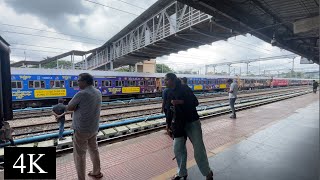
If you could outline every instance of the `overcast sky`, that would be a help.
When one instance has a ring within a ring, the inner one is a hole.
[[[84,0],[0,0],[0,35],[6,39],[11,45],[12,51],[11,60],[16,61],[24,60],[26,55],[27,60],[39,61],[48,56],[54,56],[72,50],[89,50],[98,47],[108,40],[121,30],[137,16],[94,4]],[[211,45],[206,45],[168,56],[160,57],[156,59],[158,63],[165,63],[176,70],[185,69],[191,69],[204,71],[204,65],[218,62],[242,60],[250,58],[256,58],[287,54],[292,54],[289,52],[275,47],[248,34],[247,36],[240,36],[231,38],[226,41],[215,42]],[[152,5],[157,0],[98,0],[97,2],[122,10],[136,14],[140,14],[146,9]],[[257,73],[260,65],[260,70],[289,69],[292,67],[292,59],[284,59],[250,64],[249,71]],[[295,68],[317,69],[319,65],[299,65],[299,58],[295,59]],[[230,69],[239,74],[240,68],[244,73],[246,65],[236,64]],[[226,71],[228,67],[217,67],[217,71]],[[124,3],[124,1],[134,5],[134,6]]]

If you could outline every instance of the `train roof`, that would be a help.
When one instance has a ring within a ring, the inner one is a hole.
[[[165,73],[149,73],[127,72],[108,71],[86,70],[81,70],[59,69],[51,69],[31,68],[11,68],[11,73],[14,75],[26,75],[24,74],[31,75],[65,75],[76,76],[80,74],[81,73],[89,73],[95,77],[117,76],[121,76],[140,77],[156,77],[160,78],[165,76]],[[177,74],[178,77],[195,78],[224,78],[239,79],[237,78],[244,79],[270,79],[273,77],[256,77],[240,76],[210,75],[206,75],[184,74]],[[272,79],[285,79],[292,80],[296,79],[296,80],[299,78],[275,78],[275,77]],[[311,80],[313,79],[298,79],[300,80]]]

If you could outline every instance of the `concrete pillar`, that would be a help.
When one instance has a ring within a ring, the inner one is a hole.
[[[74,52],[71,56],[72,62],[72,69],[75,69],[74,56]]]
[[[112,72],[114,68],[113,67],[113,61],[110,61],[110,69]]]
[[[209,66],[205,65],[205,74],[206,76],[208,72],[206,71],[208,71],[208,67]]]
[[[85,55],[85,69],[88,70],[88,64],[86,56],[86,53]]]

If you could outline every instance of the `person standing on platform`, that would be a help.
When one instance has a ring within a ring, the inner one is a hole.
[[[235,81],[234,83],[232,79],[228,79],[227,83],[229,84],[229,101],[232,112],[232,116],[231,114],[230,118],[235,119],[236,119],[235,104],[235,102],[237,98],[238,90],[238,86],[236,82]]]
[[[94,178],[102,178],[103,174],[101,173],[100,160],[97,141],[97,136],[99,128],[100,111],[101,109],[102,96],[100,91],[93,87],[93,76],[87,73],[83,73],[79,75],[78,83],[80,90],[71,100],[68,105],[68,111],[73,111],[73,119],[72,126],[74,130],[73,139],[73,152],[76,169],[78,176],[78,180],[85,180],[86,162],[86,152],[88,148],[90,156],[93,166],[93,170],[87,174]]]
[[[187,83],[187,79],[188,78],[185,77],[181,78],[181,83],[184,85],[189,85]]]
[[[313,81],[313,93],[316,93],[317,91],[318,85],[318,81],[317,83],[314,79]]]
[[[206,180],[213,180],[213,173],[210,168],[203,139],[201,125],[198,114],[196,108],[199,104],[197,99],[189,87],[182,85],[180,80],[178,79],[176,75],[172,73],[168,73],[165,77],[165,83],[168,88],[172,89],[171,95],[169,97],[171,104],[169,112],[173,114],[170,122],[169,120],[166,128],[167,128],[168,133],[173,139],[173,146],[175,157],[178,165],[177,174],[171,180],[180,180],[181,178],[186,179],[188,175],[186,166],[187,160],[187,154],[186,141],[188,136],[193,146],[194,150],[194,156],[198,166],[203,176],[206,176]]]
[[[58,104],[53,107],[52,112],[52,113],[55,117],[57,121],[58,123],[59,121],[59,140],[64,140],[65,138],[63,136],[65,120],[65,115],[67,112],[66,106],[62,103],[64,103],[64,99],[60,98],[58,100]]]

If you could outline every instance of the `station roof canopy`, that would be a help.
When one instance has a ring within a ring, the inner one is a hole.
[[[212,15],[215,22],[237,33],[242,34],[250,33],[263,40],[277,46],[307,58],[318,64],[319,64],[319,0],[225,0],[221,1],[205,0],[177,0]]]
[[[40,61],[22,61],[16,62],[11,64],[11,67],[20,67],[26,65],[36,65],[49,63],[49,62],[58,60],[65,57],[72,55],[79,56],[83,56],[87,54],[89,54],[95,52],[98,48],[94,49],[88,51],[85,51],[73,50],[56,56],[47,58],[47,59]]]

